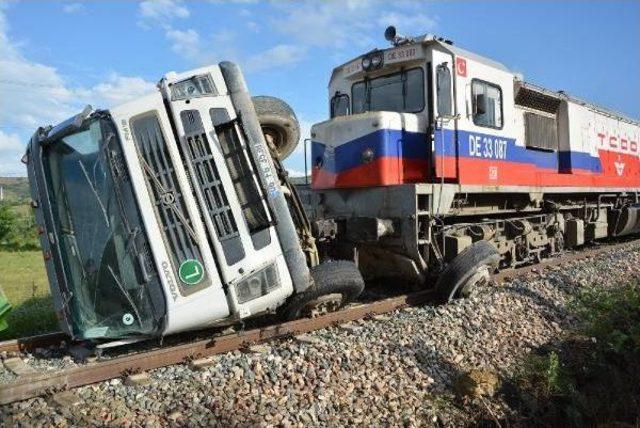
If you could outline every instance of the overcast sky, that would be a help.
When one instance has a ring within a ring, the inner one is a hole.
[[[528,80],[555,90],[562,90],[640,119],[640,1],[495,2],[338,0],[334,1],[260,2],[251,0],[186,2],[181,0],[76,2],[72,1],[0,1],[0,176],[26,174],[19,161],[27,141],[38,126],[56,123],[80,111],[85,104],[104,109],[153,90],[155,82],[168,71],[182,71],[223,60],[234,60],[242,65],[252,94],[270,94],[283,98],[295,108],[306,138],[311,124],[327,119],[327,84],[333,67],[376,47],[387,47],[383,34],[386,25],[397,25],[399,33],[410,35],[431,32],[453,40],[458,45],[501,62]],[[301,148],[286,162],[291,171],[299,173],[304,169]]]

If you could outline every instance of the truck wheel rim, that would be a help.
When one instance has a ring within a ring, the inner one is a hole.
[[[324,295],[310,301],[302,308],[301,313],[302,315],[314,318],[335,311],[341,307],[343,298],[341,293],[331,293],[333,294]]]
[[[490,279],[490,275],[489,270],[487,266],[483,266],[478,268],[474,274],[466,281],[460,291],[460,296],[469,296],[473,290],[476,286],[480,286],[488,283]]]

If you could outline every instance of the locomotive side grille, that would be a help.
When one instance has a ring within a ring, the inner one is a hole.
[[[530,148],[536,148],[544,150],[558,150],[557,124],[555,118],[528,112],[525,115],[526,146]]]
[[[175,272],[182,262],[188,259],[202,260],[194,231],[185,206],[183,196],[178,186],[174,166],[169,155],[165,140],[160,129],[158,118],[154,115],[147,115],[130,121],[135,143],[145,174],[145,180],[150,192],[156,215],[162,227],[163,238],[167,246]]]

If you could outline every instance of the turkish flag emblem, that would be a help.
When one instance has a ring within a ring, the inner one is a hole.
[[[467,66],[466,61],[464,58],[460,57],[456,57],[456,66],[457,74],[462,77],[466,77],[467,75]]]

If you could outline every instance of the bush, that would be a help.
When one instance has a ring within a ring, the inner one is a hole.
[[[9,234],[11,233],[15,226],[17,217],[16,215],[9,205],[2,204],[0,207],[0,243],[4,241]]]
[[[0,249],[8,251],[31,251],[38,250],[40,247],[37,236],[35,221],[33,213],[28,205],[18,205],[12,206],[4,204],[0,206]]]

